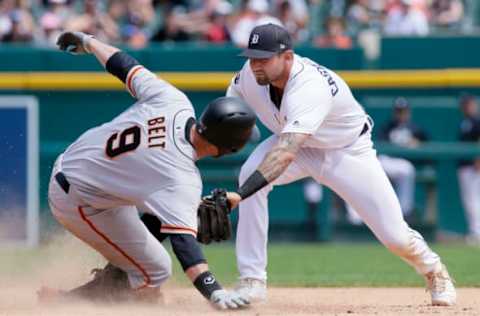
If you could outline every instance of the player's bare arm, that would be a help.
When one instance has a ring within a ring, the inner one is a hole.
[[[231,209],[235,208],[241,200],[245,199],[253,194],[279,177],[287,168],[295,158],[298,152],[310,135],[309,134],[295,133],[282,133],[278,142],[265,157],[257,169],[236,192],[228,192],[227,195]]]
[[[72,54],[93,54],[107,71],[125,83],[126,83],[128,74],[134,67],[140,64],[132,57],[115,47],[102,42],[96,39],[92,36],[82,32],[70,32],[68,31],[61,34],[57,40],[57,44],[60,49]]]
[[[57,40],[57,44],[61,49],[73,54],[87,54],[91,53],[95,55],[101,64],[105,67],[106,63],[110,57],[120,50],[117,48],[110,45],[104,43],[96,39],[92,36],[81,32],[63,32]]]
[[[295,158],[298,151],[309,136],[309,134],[291,133],[282,133],[278,142],[266,156],[257,169],[264,177],[267,182],[270,183],[276,179],[285,171],[288,166]]]

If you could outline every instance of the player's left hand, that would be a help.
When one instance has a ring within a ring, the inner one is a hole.
[[[87,47],[87,42],[94,36],[81,32],[72,32],[68,31],[62,33],[57,40],[57,45],[59,49],[75,55],[76,54],[85,54],[90,53]]]
[[[227,192],[223,189],[214,189],[209,196],[203,197],[198,209],[198,216],[199,222],[198,227],[197,240],[204,244],[208,244],[213,240],[218,242],[230,239],[232,230],[231,222],[229,216],[231,209],[227,197]]]
[[[230,209],[235,209],[238,205],[242,199],[240,195],[236,192],[227,192],[226,194]]]
[[[223,310],[228,309],[235,309],[248,307],[250,303],[249,299],[243,295],[235,292],[229,292],[225,290],[221,289],[222,290],[217,290],[213,292],[210,298],[210,301],[215,308]]]

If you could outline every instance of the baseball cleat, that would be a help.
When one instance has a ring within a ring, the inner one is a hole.
[[[431,272],[425,275],[427,286],[427,290],[430,291],[433,306],[450,306],[455,305],[456,301],[456,291],[453,282],[452,278],[450,277],[445,265],[442,265],[442,269],[437,272]]]
[[[265,302],[267,299],[267,292],[266,281],[258,279],[252,278],[242,278],[235,287],[234,290],[236,292],[240,295],[248,298],[251,303],[256,303]]]
[[[85,284],[68,291],[46,287],[42,287],[37,293],[38,298],[40,302],[61,302],[79,299],[97,302],[110,302],[125,301],[131,297],[133,292],[129,285],[127,274],[120,269],[108,263],[104,269],[93,269],[92,274],[94,275],[93,279]]]

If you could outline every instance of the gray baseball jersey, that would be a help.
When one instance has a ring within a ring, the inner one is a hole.
[[[185,233],[196,234],[197,224],[197,207],[200,201],[202,185],[199,171],[195,165],[196,155],[194,149],[186,137],[186,127],[191,125],[194,114],[193,105],[182,92],[141,66],[136,66],[129,71],[126,82],[127,89],[138,101],[110,122],[89,130],[79,137],[65,152],[62,159],[62,170],[81,200],[96,209],[105,209],[123,205],[135,205],[139,210],[151,213],[159,217],[163,223],[162,231],[168,233]]]

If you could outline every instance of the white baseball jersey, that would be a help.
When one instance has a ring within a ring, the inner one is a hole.
[[[270,85],[262,86],[257,83],[248,61],[244,65],[240,72],[234,77],[227,91],[227,95],[241,97],[253,108],[261,122],[276,135],[283,133],[304,133],[313,135],[305,142],[304,147],[325,148],[339,148],[347,146],[357,139],[366,121],[366,113],[353,96],[345,81],[332,71],[319,65],[307,58],[295,55],[290,75],[285,87],[279,110],[270,98]]]
[[[175,232],[196,234],[197,224],[197,207],[200,201],[202,185],[199,171],[195,165],[196,155],[194,149],[186,138],[186,125],[190,125],[195,116],[192,104],[183,93],[141,66],[136,66],[129,71],[126,82],[127,89],[138,101],[110,122],[89,130],[79,137],[63,154],[61,168],[80,199],[90,206],[99,209],[105,209],[123,205],[135,205],[139,210],[157,215],[162,220],[162,231],[168,233]]]
[[[253,109],[264,125],[274,133],[258,145],[240,169],[239,184],[243,185],[277,143],[282,133],[303,133],[311,135],[284,172],[275,180],[239,204],[239,218],[236,238],[236,251],[238,268],[241,279],[248,278],[266,280],[268,228],[268,196],[274,187],[287,184],[310,176],[317,182],[330,188],[356,210],[362,219],[381,242],[411,265],[422,275],[441,268],[440,258],[428,246],[419,233],[411,229],[403,218],[399,202],[391,185],[376,156],[369,130],[360,135],[367,121],[367,115],[354,98],[346,83],[335,73],[295,54],[293,66],[278,108],[271,100],[269,86],[261,86],[257,84],[248,62],[233,80],[226,94],[243,98]]]

